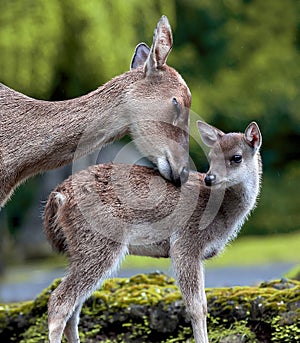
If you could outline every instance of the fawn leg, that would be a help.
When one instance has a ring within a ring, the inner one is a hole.
[[[65,327],[64,332],[65,337],[66,337],[68,342],[80,342],[79,337],[78,329],[79,317],[83,302],[82,302],[78,305],[77,305],[74,311],[71,316],[68,320]]]
[[[52,294],[49,300],[48,307],[49,343],[61,343],[62,337],[64,330],[69,343],[79,343],[79,338],[77,325],[78,323],[81,306],[85,300],[116,267],[118,267],[119,263],[126,253],[127,249],[126,245],[111,241],[102,239],[101,247],[93,241],[89,244],[96,244],[88,249],[88,253],[82,254],[72,261],[67,275]]]
[[[171,258],[179,286],[189,314],[191,318],[195,343],[208,343],[207,326],[206,324],[207,308],[204,280],[204,267],[199,254],[192,255],[190,251],[186,251],[187,248],[183,249],[174,245],[171,247]],[[194,252],[192,248],[191,252]]]

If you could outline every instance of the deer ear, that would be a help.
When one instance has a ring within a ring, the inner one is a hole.
[[[141,66],[144,66],[147,59],[149,55],[150,49],[145,43],[141,43],[136,46],[134,54],[131,62],[130,69],[131,70],[135,69]]]
[[[224,134],[222,131],[202,121],[198,121],[196,122],[197,124],[198,130],[200,134],[202,140],[204,144],[208,146],[208,147],[212,147]]]
[[[255,151],[259,149],[262,143],[262,136],[258,126],[256,122],[253,122],[249,124],[245,131],[245,139],[246,141]]]
[[[153,41],[150,52],[147,59],[145,67],[146,75],[155,72],[165,64],[168,56],[172,48],[173,42],[172,33],[170,25],[168,20],[166,16],[162,16],[158,23],[156,28],[154,32]]]

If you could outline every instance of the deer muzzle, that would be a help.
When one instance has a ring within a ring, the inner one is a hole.
[[[183,165],[177,166],[173,166],[171,162],[165,157],[160,157],[162,158],[158,158],[157,163],[158,169],[161,175],[165,178],[170,181],[176,186],[180,186],[186,182],[188,178],[189,174],[189,165],[186,163],[181,164]]]

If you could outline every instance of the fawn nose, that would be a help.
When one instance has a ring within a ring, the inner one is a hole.
[[[208,186],[213,186],[211,185],[215,184],[216,180],[216,175],[212,174],[207,174],[204,179],[204,181],[207,187]]]

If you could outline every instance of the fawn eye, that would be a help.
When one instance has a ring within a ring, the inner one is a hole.
[[[241,163],[242,161],[242,155],[233,155],[230,161],[231,162],[237,163]]]

